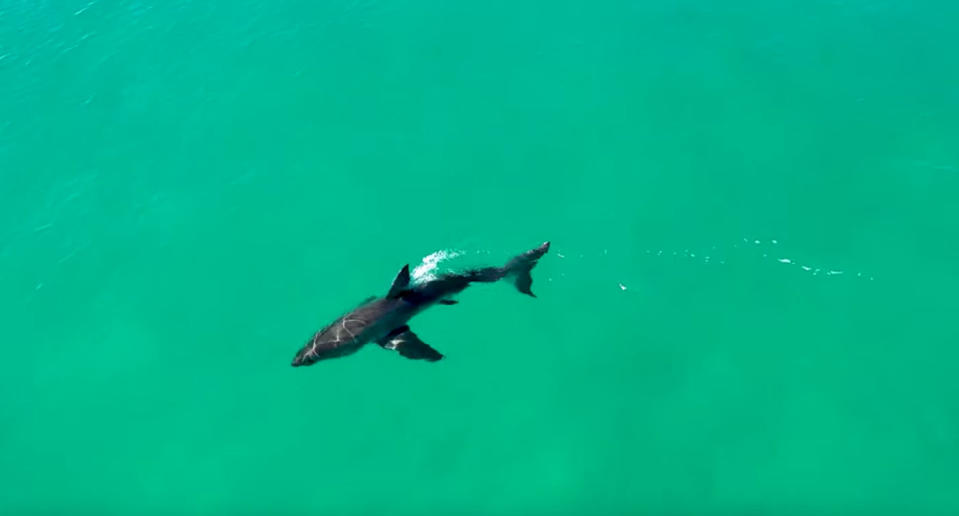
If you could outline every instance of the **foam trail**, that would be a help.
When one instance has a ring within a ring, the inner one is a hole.
[[[413,282],[420,282],[429,281],[435,279],[435,272],[440,264],[443,262],[461,255],[462,252],[454,250],[438,250],[423,258],[420,264],[413,269],[411,275]]]

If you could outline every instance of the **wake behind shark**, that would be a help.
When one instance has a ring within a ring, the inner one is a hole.
[[[522,293],[535,297],[531,290],[532,280],[531,271],[540,259],[549,249],[550,243],[546,242],[538,247],[517,256],[501,267],[488,267],[469,270],[462,273],[445,274],[419,285],[411,285],[409,266],[405,265],[396,277],[387,295],[381,298],[370,298],[357,307],[314,334],[293,359],[292,366],[307,366],[319,361],[353,354],[368,343],[374,342],[385,349],[394,350],[406,358],[436,361],[444,358],[442,354],[422,341],[408,326],[408,321],[423,310],[436,304],[449,305],[458,303],[450,297],[459,293],[475,282],[491,283],[506,278],[512,278],[517,289]]]

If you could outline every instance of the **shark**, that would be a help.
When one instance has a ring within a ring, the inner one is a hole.
[[[409,321],[428,308],[438,305],[453,305],[458,303],[453,297],[474,283],[492,283],[509,278],[520,293],[533,297],[531,271],[551,247],[548,241],[511,259],[505,265],[477,268],[455,273],[446,273],[421,283],[412,283],[408,264],[404,265],[395,278],[385,296],[368,298],[358,306],[314,333],[293,358],[291,365],[295,367],[308,366],[320,361],[352,355],[368,344],[374,343],[387,350],[391,350],[408,359],[434,362],[443,358],[443,354],[424,342],[410,329]]]

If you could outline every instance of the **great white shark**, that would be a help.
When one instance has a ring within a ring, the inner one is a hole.
[[[515,257],[501,267],[488,267],[468,270],[461,273],[448,273],[420,284],[411,284],[409,265],[403,266],[385,297],[373,297],[366,300],[362,304],[315,333],[296,354],[291,366],[308,366],[322,360],[346,356],[354,353],[368,343],[375,343],[388,350],[395,350],[405,358],[435,361],[444,358],[442,354],[422,341],[407,325],[410,320],[425,309],[438,304],[451,305],[457,302],[451,298],[467,288],[473,282],[491,283],[510,277],[520,292],[536,298],[531,289],[532,281],[531,271],[538,261],[549,249],[551,243],[545,242],[539,246]]]

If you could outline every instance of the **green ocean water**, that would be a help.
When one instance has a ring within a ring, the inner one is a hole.
[[[956,309],[959,205],[959,5],[954,2],[792,1],[415,2],[376,0],[194,2],[0,0],[0,515],[83,514],[331,515],[710,514],[959,514],[959,399]],[[311,333],[369,295],[384,295],[398,269],[439,251],[463,254],[439,266],[496,265],[548,239],[554,247],[534,271],[534,300],[503,284],[474,286],[460,296],[460,305],[435,307],[410,323],[417,334],[447,356],[437,364],[410,361],[372,345],[353,356],[293,369],[289,361]]]

